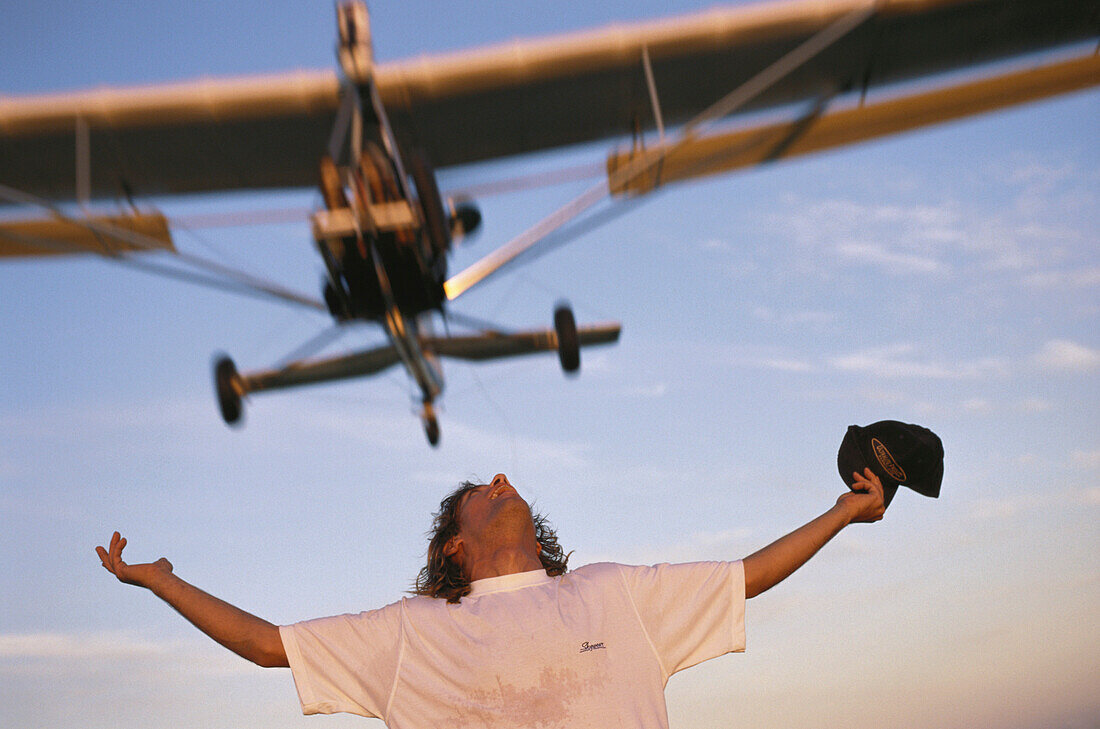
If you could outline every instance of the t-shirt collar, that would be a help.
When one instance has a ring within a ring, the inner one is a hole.
[[[544,568],[535,570],[482,579],[472,582],[469,596],[476,596],[496,592],[516,589],[549,582],[553,579],[546,572]]]

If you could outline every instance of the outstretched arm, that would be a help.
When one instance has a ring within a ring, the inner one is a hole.
[[[872,522],[880,520],[885,510],[883,503],[883,487],[878,477],[868,468],[863,474],[855,473],[856,480],[855,489],[842,495],[831,509],[812,521],[747,557],[743,561],[746,585],[746,597],[750,598],[760,594],[782,581],[800,567],[848,524],[858,522]]]
[[[152,563],[128,564],[120,558],[127,541],[115,531],[107,549],[101,546],[95,547],[104,567],[122,582],[147,588],[167,603],[201,631],[228,649],[263,667],[285,667],[289,665],[277,626],[206,593],[174,575],[171,563],[163,557]]]

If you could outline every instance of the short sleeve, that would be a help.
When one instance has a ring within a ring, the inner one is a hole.
[[[325,714],[344,712],[384,719],[400,659],[401,629],[401,602],[380,609],[353,615],[343,615],[312,620],[280,627],[280,633],[304,714]]]
[[[745,650],[745,584],[742,562],[704,562],[677,564],[663,564],[647,567],[621,567],[621,572],[639,618],[667,676],[703,661],[731,652],[740,652]]]

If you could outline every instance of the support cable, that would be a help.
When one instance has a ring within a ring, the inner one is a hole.
[[[183,280],[187,280],[216,288],[243,293],[250,290],[253,295],[269,297],[323,311],[328,311],[324,303],[271,282],[193,254],[175,252],[174,257],[184,264],[195,268],[198,272],[190,272],[169,266],[145,263],[139,263],[127,253],[118,251],[97,254],[109,260],[118,261]],[[106,223],[77,218],[69,215],[48,201],[4,185],[0,184],[0,197],[14,203],[34,206],[45,210],[55,219],[87,229],[97,236],[106,236],[125,243],[140,251],[155,251],[163,249],[161,242],[137,232],[123,229]],[[37,247],[51,248],[40,241],[28,239],[27,244]],[[219,281],[217,277],[222,277],[226,281]],[[74,250],[70,245],[68,251]]]

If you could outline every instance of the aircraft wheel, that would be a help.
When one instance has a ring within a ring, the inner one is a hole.
[[[567,373],[575,373],[579,370],[580,364],[579,340],[574,316],[572,310],[567,306],[559,306],[554,313],[554,325],[558,341],[558,353],[562,368]]]
[[[332,317],[338,322],[346,321],[350,319],[350,315],[345,304],[345,299],[341,297],[331,282],[326,282],[323,287],[323,297],[326,305]]]
[[[481,213],[477,206],[467,200],[454,204],[453,211],[450,217],[451,238],[464,238],[473,234],[479,227],[482,221]]]
[[[433,416],[425,422],[425,432],[430,445],[434,447],[438,445],[441,436],[438,420]]]
[[[450,247],[450,235],[447,216],[445,214],[434,173],[424,154],[418,151],[410,156],[410,170],[423,213],[425,226],[433,251],[438,255],[446,254]]]
[[[440,438],[440,427],[431,401],[426,399],[423,403],[423,408],[421,416],[427,438],[430,444],[434,447],[438,445]]]
[[[216,362],[214,371],[216,391],[222,416],[225,422],[230,425],[234,425],[239,422],[242,414],[242,399],[238,388],[239,374],[232,359],[227,356],[222,356]]]

